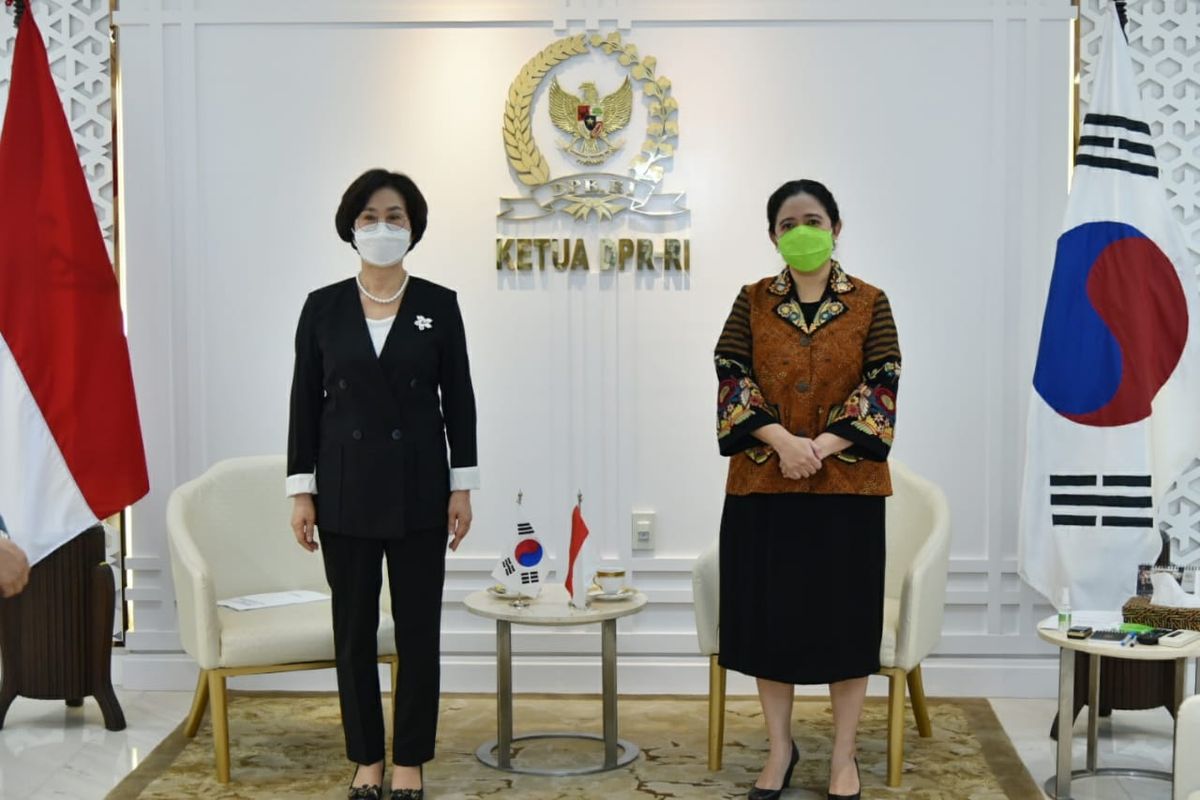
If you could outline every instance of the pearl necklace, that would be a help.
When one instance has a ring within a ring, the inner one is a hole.
[[[390,297],[386,298],[378,297],[370,293],[362,283],[360,275],[356,275],[355,278],[357,285],[362,294],[374,302],[385,305],[392,303],[399,299],[404,293],[409,281],[411,274],[406,274],[404,281],[398,291]]]

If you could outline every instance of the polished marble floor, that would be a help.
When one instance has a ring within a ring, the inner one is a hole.
[[[40,800],[99,800],[186,716],[191,693],[117,691],[129,724],[127,730],[117,733],[104,730],[98,708],[90,699],[82,709],[70,709],[59,703],[17,699],[0,734],[0,799],[36,797]],[[1113,718],[1100,723],[1100,766],[1130,766],[1170,771],[1172,722],[1165,710],[1115,713]],[[1046,734],[1055,711],[1052,700],[993,700],[994,710],[1028,768],[1039,784],[1053,772],[1054,748]],[[1169,787],[1163,783],[1125,779],[1110,779],[1076,783],[1073,793],[1075,800],[1170,800]],[[1086,716],[1082,714],[1076,729],[1075,749],[1076,765],[1083,765]]]

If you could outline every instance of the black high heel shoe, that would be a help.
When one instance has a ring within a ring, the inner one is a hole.
[[[855,756],[854,761],[860,787],[858,791],[851,795],[836,795],[831,793],[827,793],[827,800],[861,800],[861,789],[862,785],[861,778],[861,773],[857,759]]]
[[[776,789],[764,789],[756,786],[752,786],[747,796],[748,800],[778,800],[781,796],[783,790],[789,787],[794,769],[799,760],[799,755],[798,748],[793,740],[791,759],[780,788]]]
[[[423,765],[419,767],[421,775],[422,788],[412,789],[413,788],[392,789],[388,800],[423,800],[424,796],[423,791]]]
[[[381,785],[374,785],[354,786],[354,779],[357,775],[358,770],[358,766],[356,766],[347,795],[347,800],[382,800],[382,789]]]

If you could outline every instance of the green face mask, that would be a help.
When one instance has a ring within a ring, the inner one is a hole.
[[[818,270],[830,259],[833,249],[833,240],[831,231],[807,225],[799,225],[790,229],[777,239],[777,247],[779,252],[789,266],[801,272],[812,272]]]

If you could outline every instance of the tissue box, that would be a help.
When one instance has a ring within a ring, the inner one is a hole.
[[[1146,597],[1131,597],[1122,608],[1124,622],[1143,624],[1158,628],[1200,631],[1200,608],[1196,609],[1177,608],[1155,605]]]

